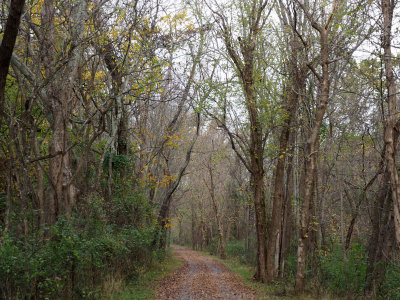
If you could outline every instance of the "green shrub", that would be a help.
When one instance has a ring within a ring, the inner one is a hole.
[[[290,249],[287,256],[285,260],[285,264],[284,271],[285,277],[289,279],[290,280],[294,280],[297,270],[297,255],[296,251],[297,249],[297,245],[293,243],[293,244],[290,245]]]
[[[65,299],[101,298],[102,284],[115,274],[124,279],[134,279],[148,266],[164,257],[164,252],[154,250],[152,244],[154,236],[154,216],[150,206],[140,193],[132,193],[125,197],[116,197],[111,201],[107,202],[100,198],[89,200],[81,205],[74,215],[68,219],[60,217],[57,223],[41,232],[34,231],[27,237],[17,233],[10,233],[4,237],[0,245],[0,298],[11,299],[19,298],[54,299],[61,298]]]
[[[216,236],[214,236],[211,240],[208,246],[207,245],[207,249],[211,255],[217,255],[218,243],[218,237]]]
[[[26,284],[29,280],[29,276],[25,271],[27,267],[28,262],[28,258],[24,254],[22,250],[23,245],[8,235],[5,235],[1,244],[0,249],[0,296],[9,295],[13,293],[22,294],[26,294],[25,288]]]
[[[339,296],[354,295],[360,295],[363,293],[365,281],[367,263],[366,262],[367,254],[363,245],[354,242],[346,254],[346,259],[344,258],[342,244],[336,244],[331,252],[321,251],[320,256],[322,279],[322,283],[329,288],[332,293]]]
[[[248,253],[245,248],[245,244],[244,241],[243,241],[234,240],[229,242],[226,248],[226,253],[228,257],[233,257],[239,260],[242,264],[248,263]]]
[[[382,299],[400,299],[400,264],[398,263],[394,264],[392,263],[393,264],[388,264],[386,271],[385,278],[380,290],[379,294],[379,298]]]

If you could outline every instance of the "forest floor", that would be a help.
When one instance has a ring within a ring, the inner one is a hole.
[[[238,275],[229,270],[224,264],[215,259],[183,247],[174,246],[172,247],[174,254],[177,258],[183,261],[183,266],[161,280],[158,286],[158,300],[196,300],[221,299],[238,300],[247,299],[245,300],[257,299],[256,292],[245,285],[242,280],[238,278]]]

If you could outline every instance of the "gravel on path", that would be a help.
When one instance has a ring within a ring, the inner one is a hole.
[[[216,299],[237,300],[251,300],[256,299],[255,292],[245,286],[243,282],[238,279],[238,275],[229,270],[220,262],[210,257],[208,257],[187,248],[175,246],[173,247],[174,255],[183,261],[183,265],[180,269],[176,270],[171,274],[161,280],[158,286],[158,300],[212,300]]]

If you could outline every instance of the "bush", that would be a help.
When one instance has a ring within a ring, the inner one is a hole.
[[[235,240],[229,242],[226,248],[226,253],[228,257],[232,257],[238,259],[242,264],[248,263],[248,259],[249,257],[248,253],[245,248],[245,244],[244,241],[241,241]]]
[[[336,244],[331,252],[321,251],[320,255],[322,278],[322,284],[328,287],[332,293],[339,296],[354,295],[360,295],[363,293],[365,281],[367,263],[366,262],[367,254],[363,245],[354,242],[346,254],[346,259],[344,259],[342,245],[340,244]]]
[[[255,264],[255,253],[254,249],[246,250],[245,243],[244,241],[238,240],[230,240],[228,244],[226,246],[226,253],[227,257],[232,258],[234,258],[240,261],[241,263],[246,264],[251,264],[249,265]],[[214,237],[211,241],[207,248],[211,255],[217,255],[218,237]]]
[[[398,263],[396,264],[389,264],[387,267],[384,281],[380,290],[379,297],[381,299],[400,299],[400,264]]]
[[[292,243],[288,252],[288,254],[285,260],[284,274],[290,281],[294,280],[296,275],[297,269],[297,245],[293,243]]]
[[[209,244],[206,247],[208,252],[212,255],[217,255],[218,253],[217,254],[218,244],[218,237],[216,236],[214,236],[211,240]]]
[[[143,269],[157,259],[163,259],[163,252],[153,250],[152,243],[154,235],[154,217],[143,196],[139,194],[133,194],[124,198],[115,198],[109,203],[101,199],[88,200],[70,219],[59,218],[58,222],[43,232],[32,234],[26,239],[11,232],[4,237],[0,245],[0,299],[31,298],[37,299],[48,298],[52,299],[59,298],[75,299],[88,298],[101,298],[102,283],[116,274],[122,278],[136,279]]]

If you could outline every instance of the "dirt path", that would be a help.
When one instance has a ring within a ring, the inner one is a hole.
[[[158,290],[158,300],[175,300],[226,299],[228,300],[257,299],[254,292],[245,287],[243,283],[237,278],[237,275],[228,270],[223,264],[212,258],[200,254],[194,251],[181,247],[173,247],[174,252],[177,257],[183,260],[184,266],[162,280],[159,285]]]

